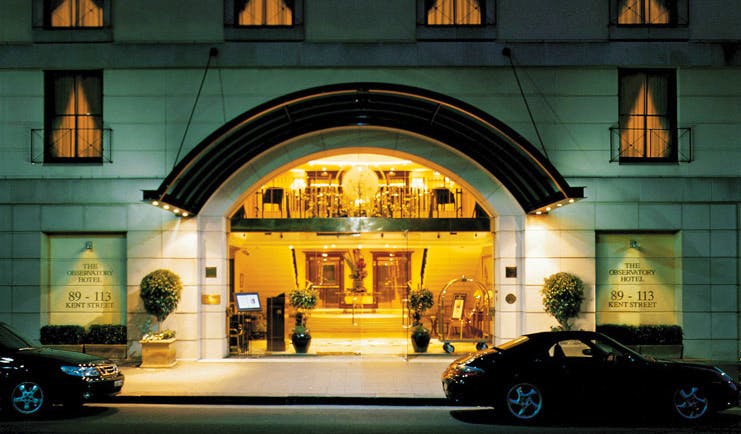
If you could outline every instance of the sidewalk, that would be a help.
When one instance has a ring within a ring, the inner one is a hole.
[[[212,360],[180,361],[172,368],[157,369],[122,365],[121,369],[127,378],[122,392],[111,400],[118,402],[273,404],[279,405],[303,403],[326,404],[365,404],[444,405],[448,404],[442,389],[440,378],[443,371],[458,355],[409,356],[408,360],[400,356],[310,356],[234,358]],[[735,379],[739,380],[739,363],[732,362],[707,362],[720,367]]]
[[[377,402],[390,403],[398,402],[422,404],[428,403],[441,404],[446,403],[440,380],[441,373],[458,355],[411,357],[407,360],[399,356],[331,356],[273,357],[187,361],[180,361],[172,368],[160,369],[120,366],[126,377],[123,391],[113,399],[117,402],[191,402],[286,403],[312,402],[331,403]]]

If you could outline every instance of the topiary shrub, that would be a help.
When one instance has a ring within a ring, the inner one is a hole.
[[[84,343],[85,331],[84,327],[77,325],[46,325],[40,328],[40,343],[44,345],[78,345]]]
[[[559,324],[559,329],[564,330],[570,330],[572,326],[572,321],[579,313],[584,291],[583,282],[579,278],[572,274],[564,272],[558,272],[544,279],[544,284],[542,288],[543,302],[546,312],[555,318]]]
[[[414,325],[418,325],[424,312],[432,307],[434,303],[434,298],[432,292],[426,288],[419,288],[409,292],[409,309],[413,312]]]
[[[154,316],[160,324],[176,309],[181,297],[182,287],[182,283],[180,277],[172,271],[164,269],[158,269],[146,275],[142,280],[140,284],[140,295],[144,303],[145,310],[150,314]]]
[[[127,327],[124,325],[102,324],[90,325],[85,338],[85,343],[90,344],[127,344]]]

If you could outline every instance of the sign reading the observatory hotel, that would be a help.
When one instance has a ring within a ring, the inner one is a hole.
[[[115,236],[76,237],[57,236],[50,238],[50,265],[49,324],[75,324],[85,326],[92,323],[122,324],[125,307],[125,278],[123,253],[124,243],[123,237]]]
[[[597,244],[598,263],[597,272],[597,320],[599,324],[676,324],[677,299],[676,294],[678,287],[675,253],[675,234],[599,234]]]

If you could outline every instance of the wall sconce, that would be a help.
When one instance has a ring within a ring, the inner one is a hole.
[[[636,249],[640,249],[640,243],[636,240],[630,240],[630,248]]]
[[[92,251],[93,249],[93,242],[91,241],[86,241],[85,244],[85,250],[89,250]]]

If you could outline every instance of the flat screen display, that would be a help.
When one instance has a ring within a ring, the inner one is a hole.
[[[236,306],[238,311],[261,311],[261,306],[260,301],[258,293],[252,292],[244,292],[242,293],[235,293]]]

